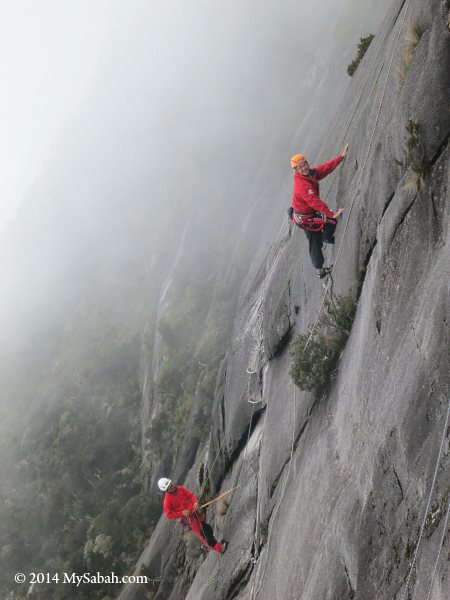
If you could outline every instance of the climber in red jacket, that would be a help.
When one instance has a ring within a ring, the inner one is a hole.
[[[331,272],[331,267],[323,268],[324,258],[322,251],[323,242],[334,244],[334,236],[337,220],[341,215],[344,209],[340,208],[334,214],[329,208],[319,197],[319,181],[331,173],[340,164],[348,153],[348,143],[339,155],[323,164],[315,167],[310,168],[308,161],[300,154],[294,155],[291,159],[291,165],[294,170],[294,185],[292,205],[288,212],[295,224],[304,229],[309,242],[309,252],[313,265],[317,270],[317,274],[320,280]]]
[[[181,523],[189,527],[201,540],[205,544],[219,554],[224,554],[226,547],[226,542],[220,543],[215,539],[212,528],[205,520],[204,515],[199,512],[199,505],[198,500],[195,495],[182,486],[177,486],[169,478],[162,478],[158,481],[158,485],[161,491],[166,492],[164,499],[164,510],[165,514],[168,519],[181,519]]]

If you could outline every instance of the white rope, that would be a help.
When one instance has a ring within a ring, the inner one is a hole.
[[[263,350],[263,337],[262,333],[263,327],[263,321],[264,313],[261,309],[262,306],[267,294],[268,285],[274,271],[282,254],[282,249],[285,244],[280,244],[280,247],[276,256],[264,280],[264,286],[261,295],[260,304],[258,308],[257,319],[257,332],[255,337],[259,338],[258,345],[256,349],[255,365],[247,367],[246,372],[250,375],[256,374],[257,370]],[[251,404],[257,404],[263,402],[263,399],[253,401],[250,396],[247,401]],[[280,230],[281,232],[285,225],[283,224]],[[272,317],[269,322],[269,326],[271,325]],[[250,383],[250,378],[248,381],[248,388]],[[277,237],[281,234],[279,233]]]
[[[274,523],[280,506],[283,500],[289,478],[294,450],[295,442],[296,413],[296,388],[294,384],[293,406],[294,418],[292,421],[291,440],[291,446],[288,471],[285,479],[282,493],[274,511],[271,521],[272,521],[272,525],[269,529],[266,552],[266,558],[260,583],[256,591],[256,595],[258,594],[263,584],[266,570],[269,553],[271,537]],[[255,577],[252,587],[250,598],[253,599],[254,585],[256,581]]]
[[[372,132],[366,157],[362,166],[359,179],[356,187],[356,191],[351,202],[350,208],[338,248],[335,261],[330,274],[330,277],[325,287],[325,291],[322,295],[317,319],[319,318],[323,308],[330,284],[332,285],[332,276],[336,267],[349,222],[351,213],[359,190],[359,188],[369,156],[371,147],[380,115],[389,78],[393,62],[400,37],[409,7],[411,0],[407,0],[407,5],[394,48],[391,58],[387,74],[379,107]],[[351,123],[359,105],[360,96],[346,130],[344,138],[350,128]],[[382,67],[379,74],[375,79],[374,86],[373,84],[368,100],[372,95],[372,93],[377,83],[382,70]],[[306,349],[313,335],[313,331],[311,330],[304,348]],[[334,180],[325,195],[326,198],[333,187]],[[364,84],[363,91],[368,80],[368,77]]]
[[[372,133],[366,158],[363,165],[357,187],[357,191],[360,184],[369,155],[381,111],[392,65],[398,43],[409,6],[411,0],[407,0],[407,6],[392,55],[379,108]],[[274,514],[273,519],[274,520],[283,499],[289,477],[294,448],[295,434],[296,389],[294,385],[294,408],[293,431],[293,439],[291,447],[291,452],[288,471],[282,493]],[[350,218],[350,215],[357,195],[356,191],[352,201],[336,257],[335,264],[330,274],[332,274],[339,258],[342,245]],[[269,281],[282,253],[280,249],[265,279],[264,293],[261,298],[265,297]],[[318,312],[319,317],[324,305],[325,299],[328,292],[329,284],[328,283],[322,296],[322,300]],[[262,579],[257,591],[258,593],[264,579],[267,562],[266,558]],[[359,105],[359,99],[347,128],[347,132]],[[257,371],[249,366],[246,371],[249,375],[256,374]],[[254,401],[248,397],[248,402],[253,405],[262,402],[262,400]],[[272,529],[270,529],[268,540],[267,555],[269,549]],[[313,332],[312,329],[305,345],[306,348],[312,336]],[[248,435],[249,438],[253,416],[253,406]],[[251,562],[256,563],[257,559],[252,558]],[[374,88],[378,80],[378,76],[372,89]],[[257,315],[263,317],[262,312]],[[253,596],[253,586],[252,588],[252,598]],[[261,320],[261,329],[262,327],[262,318]]]
[[[356,191],[351,203],[347,219],[336,256],[335,264],[332,269],[330,279],[325,288],[325,292],[322,296],[317,318],[319,318],[325,302],[326,295],[327,295],[334,270],[339,258],[341,249],[345,236],[350,218],[351,213],[358,191],[370,153],[371,148],[380,116],[394,58],[409,8],[411,0],[407,0],[407,4],[394,47],[388,69],[379,107],[372,132],[366,157],[362,167],[358,183],[356,187]],[[289,466],[282,493],[276,508],[275,513],[272,518],[272,523],[274,523],[276,515],[283,499],[289,477],[294,449],[295,433],[295,417],[293,420],[293,438],[289,462]],[[260,583],[255,594],[258,594],[263,584],[267,565],[272,528],[270,527],[266,553],[266,558]],[[304,349],[305,351],[313,335],[313,329],[312,327]],[[296,393],[296,389],[294,384],[294,410],[295,412]],[[251,591],[251,599],[253,599],[253,594],[254,584]],[[354,112],[356,113],[357,105]],[[379,80],[377,78],[375,83]]]
[[[253,405],[258,404],[263,402],[263,400],[262,398],[258,400],[256,400],[256,401],[251,398],[253,397],[249,397],[247,401],[249,401],[247,402]]]
[[[421,527],[412,563],[407,578],[404,592],[401,598],[404,600],[408,591],[409,584],[413,570],[415,565],[422,540],[426,522],[430,506],[435,484],[445,439],[446,435],[450,411],[450,400],[449,398],[446,418],[441,441],[432,483]]]
[[[346,141],[346,137],[358,109],[359,103],[363,94],[371,73],[369,73],[364,83],[363,87],[350,119],[343,137],[344,142]],[[332,275],[338,260],[342,243],[345,235],[351,212],[356,194],[355,195],[348,214],[348,217],[337,253],[335,264],[330,274],[330,279],[332,282]],[[328,292],[328,283],[325,288],[325,290],[322,294],[317,319],[320,315]],[[371,99],[373,91],[383,70],[384,62],[371,89],[365,104]],[[326,200],[336,180],[336,175],[337,171],[335,171],[332,176],[332,180],[324,196]],[[357,186],[359,186],[369,153],[368,153],[361,172],[361,176]],[[384,36],[378,52],[377,57],[381,49],[389,31],[389,29]],[[304,348],[305,351],[312,337],[312,331],[311,331]],[[349,140],[352,141],[355,135],[357,130],[354,133]],[[380,112],[384,96],[384,92],[380,106]],[[394,49],[394,55],[396,49],[397,43]],[[372,143],[373,135],[370,143]],[[378,121],[379,114],[376,120]],[[375,127],[373,132],[375,132]]]
[[[248,430],[247,441],[245,448],[243,461],[245,465],[247,455],[247,449],[248,449],[251,432],[252,424],[254,413],[254,408],[252,405],[252,412]],[[258,563],[259,558],[257,546],[256,533],[256,527],[253,537],[253,543],[255,550],[256,556],[251,558],[250,561],[254,564]],[[248,517],[248,511],[247,504],[245,503],[247,519]],[[257,481],[257,475],[255,472],[255,477]],[[255,402],[251,402],[251,404],[255,404]]]
[[[448,519],[450,511],[450,503],[447,502],[446,516],[443,529],[442,534],[439,545],[438,552],[434,567],[431,581],[429,591],[427,596],[427,600],[429,600],[433,589],[434,581],[435,576],[440,557],[441,551],[443,546],[445,534],[446,534],[447,528]]]
[[[378,123],[390,75],[398,44],[401,36],[408,11],[410,6],[411,0],[407,0],[406,6],[401,24],[400,25],[395,45],[393,50],[386,77],[380,104],[376,117],[374,126],[372,132],[367,153],[361,172],[354,196],[352,200],[345,225],[336,256],[335,265],[334,265],[331,273],[333,273],[338,260],[350,219],[351,212],[359,190],[359,186],[361,182],[365,167],[367,163]]]

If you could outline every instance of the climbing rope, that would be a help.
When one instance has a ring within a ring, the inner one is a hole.
[[[438,470],[446,436],[450,412],[450,397],[448,401],[447,413],[440,446],[436,462],[434,474],[428,499],[421,526],[419,536],[415,550],[413,560],[410,567],[405,586],[405,590],[401,597],[402,600],[404,600],[407,594],[412,573],[415,566],[420,547],[422,540],[428,514],[430,507]],[[434,572],[433,574],[433,580],[434,578]]]
[[[357,128],[349,138],[346,138],[356,114],[361,100],[364,94],[367,84],[375,69],[375,67],[369,68],[362,88],[358,98],[354,109],[352,109],[350,118],[342,139],[350,144],[356,134]],[[385,64],[384,60],[375,79],[371,89],[363,105],[361,113],[372,99],[373,92],[377,84]],[[377,59],[380,55],[384,47],[384,43],[390,33],[395,25],[395,22],[392,28],[387,28],[380,43],[374,58],[372,62],[374,66]],[[327,198],[336,180],[337,171],[335,171],[327,180],[324,187],[329,186],[325,196]],[[320,156],[326,143],[326,138],[317,154]],[[403,0],[402,6],[398,9],[401,10],[406,0]],[[334,129],[334,121],[331,127],[331,129]]]
[[[290,270],[276,304],[273,313],[275,315],[280,301],[290,280],[292,274],[296,266],[297,261],[302,251],[299,247],[299,253]],[[343,141],[348,141],[346,137],[356,113],[359,103],[371,73],[370,70],[355,108],[350,117],[349,122],[343,137]],[[324,187],[328,188],[324,194],[324,198],[326,201],[337,179],[337,171],[335,170],[328,179]],[[384,67],[384,61],[381,67],[366,101],[365,106],[371,98],[374,89],[378,81]],[[321,306],[318,314],[320,315],[322,308],[322,301],[327,295],[328,290],[327,288],[320,298]],[[357,130],[355,131],[348,142],[352,141]],[[383,38],[383,43],[386,38],[387,34],[389,31],[388,29]],[[310,338],[309,338],[305,347],[309,344]],[[381,43],[377,56],[382,47]],[[330,275],[330,280],[332,280],[332,272]]]
[[[349,121],[343,136],[342,135],[343,141],[350,143],[356,134],[357,128],[349,139],[347,139],[347,135],[355,116],[369,80],[372,74],[374,69],[369,69],[354,109],[352,110]],[[324,187],[328,188],[324,194],[324,199],[327,199],[337,179],[337,171],[335,170],[334,172],[327,180]],[[377,84],[383,70],[385,62],[383,62],[375,79],[371,89],[363,106],[363,110],[372,98],[373,92]],[[280,301],[288,284],[297,261],[293,261],[293,265],[286,279],[272,315],[275,315]],[[379,56],[383,48],[384,42],[389,34],[391,33],[391,29],[387,28],[376,54],[375,59]],[[270,279],[274,264],[266,280]],[[301,249],[299,251],[298,259],[300,257]],[[325,147],[323,143],[321,148]],[[290,222],[288,222],[288,227],[290,226]],[[319,154],[322,152],[319,149]],[[281,227],[280,232],[283,231]],[[374,59],[374,65],[376,62]]]
[[[357,186],[358,190],[369,156],[379,118],[392,65],[396,50],[407,12],[409,8],[410,0],[408,0],[406,10],[392,56],[382,96],[373,131],[371,137],[367,154]],[[291,450],[288,472],[285,481],[282,493],[273,516],[272,522],[274,521],[284,496],[289,477],[294,449],[295,439],[295,417],[293,423]],[[335,264],[332,271],[333,272],[339,259],[340,253],[352,210],[357,195],[357,191],[351,202],[350,209],[336,257]],[[284,285],[278,301],[268,323],[269,328],[276,314],[279,302],[288,284],[295,266],[295,261],[294,265],[291,269]],[[217,450],[215,458],[211,466],[213,468],[219,456],[221,450],[227,438],[226,430]],[[272,265],[270,270],[266,277],[265,282],[269,281],[282,253],[281,250]],[[245,387],[240,397],[230,418],[230,424],[232,423],[239,407],[245,390]],[[323,294],[318,313],[318,317],[320,316],[330,284],[328,284]],[[267,558],[266,560],[261,581],[257,591],[258,594],[264,580],[265,571],[267,564]],[[253,375],[257,372],[255,368],[248,367],[246,371],[249,376]],[[294,418],[296,414],[296,390],[294,386]],[[347,133],[359,104],[359,99],[347,129]],[[248,439],[250,435],[253,416],[253,406],[248,433]],[[374,84],[373,89],[377,83],[380,75],[384,66],[384,62]],[[249,398],[248,401],[251,405],[261,402],[261,399],[255,402]],[[334,184],[334,179],[331,184],[326,195],[327,197]],[[269,548],[272,530],[270,528],[268,542]],[[312,331],[305,345],[306,348],[311,338]],[[249,389],[250,377],[247,380],[247,390]],[[361,99],[368,77],[360,97]],[[252,598],[253,596],[253,586],[252,588]],[[265,292],[262,297],[265,298]]]
[[[280,294],[279,295],[278,300],[272,314],[276,314],[277,309],[283,295],[293,272],[296,266],[297,261],[293,261],[293,264]],[[336,180],[337,170],[330,177],[331,181],[324,195],[324,199],[327,199]],[[318,317],[319,317],[323,308],[324,300],[328,292],[328,287],[326,287],[325,292],[322,293],[320,301],[320,307],[318,313]],[[344,134],[344,141],[356,112],[359,103],[359,99],[357,105],[351,116],[346,130]],[[368,98],[369,100],[380,76],[384,66],[383,62]],[[308,346],[311,336],[308,337],[304,350]],[[341,245],[346,230],[346,227],[342,236]],[[334,268],[330,274],[330,281],[332,281],[332,275]],[[368,79],[367,77],[363,89],[364,90]],[[298,259],[300,257],[301,249],[299,251]],[[335,263],[337,263],[339,252],[338,254]],[[355,134],[350,139],[351,142]],[[361,92],[360,97],[361,98],[363,92]],[[363,167],[364,170],[365,163]],[[350,218],[350,211],[349,216]]]
[[[255,402],[251,402],[252,406],[252,412],[250,422],[248,429],[247,440],[244,453],[244,457],[243,462],[245,463],[247,459],[247,451],[249,444],[250,437],[252,429],[252,423],[254,415],[254,406]],[[250,560],[252,564],[256,564],[259,560],[258,545],[258,541],[256,538],[256,527],[255,525],[252,547],[255,553]],[[258,506],[257,497],[256,500],[257,505],[256,510],[256,515],[255,520],[258,521],[258,513],[257,515]],[[246,513],[247,519],[249,514],[247,504],[245,504]],[[258,475],[255,471],[254,475],[257,483],[258,479]]]
[[[366,156],[361,171],[360,177],[356,187],[356,191],[351,202],[346,222],[336,256],[335,263],[331,271],[332,275],[339,259],[340,253],[347,229],[350,217],[363,175],[370,153],[379,118],[383,104],[385,94],[397,48],[409,8],[411,0],[407,0],[403,18],[400,25],[399,30],[390,61],[381,98],[379,107],[372,132]],[[283,499],[289,477],[290,470],[294,449],[294,442],[291,447],[291,453],[288,472],[280,499],[277,505],[277,509],[271,520],[274,523],[276,515]],[[269,534],[266,555],[266,559],[258,588],[255,594],[258,594],[264,581],[267,564],[271,533],[273,528],[269,526]],[[330,282],[332,286],[332,276],[329,281],[326,286],[319,307],[317,319],[319,318],[324,306],[326,296],[330,287]],[[305,351],[313,335],[312,328],[305,344]],[[384,65],[383,65],[373,87],[375,87]],[[295,405],[295,394],[296,390],[294,385],[294,407]],[[252,585],[251,599],[253,599],[253,592],[254,588]],[[351,117],[347,132],[354,115],[354,113]],[[328,190],[327,195],[331,189],[332,183]],[[292,272],[291,268],[289,278]],[[274,313],[276,313],[277,305]]]
[[[272,314],[271,318],[268,323],[268,327],[269,329],[276,314],[277,308],[292,275],[293,270],[296,266],[296,261],[293,261],[293,265],[290,270],[284,284]],[[348,132],[357,110],[361,99],[363,95],[368,81],[372,73],[369,71],[355,107],[351,115],[346,131],[344,135],[344,139]],[[280,249],[276,258],[272,264],[268,274],[266,275],[265,280],[266,283],[264,292],[261,297],[264,298],[267,291],[267,285],[282,253]],[[210,469],[212,469],[226,440],[226,432],[222,441],[219,445],[216,455],[216,457]],[[376,78],[371,91],[366,102],[369,100],[381,74],[384,64],[384,62]],[[243,391],[231,416],[230,423],[232,422],[242,399],[244,392]],[[323,307],[325,298],[328,291],[328,286],[322,296],[322,297],[318,314],[319,317]],[[377,55],[380,53],[383,47],[384,40],[391,31],[388,28],[379,47]],[[333,176],[331,185],[325,195],[325,199],[327,198],[334,184],[334,176]],[[247,370],[247,374],[251,375],[256,373],[255,369],[248,367]],[[260,402],[248,399],[250,404],[256,404]],[[405,17],[409,8],[410,0],[407,0],[408,6],[405,12]],[[304,348],[306,348],[311,338],[311,333]],[[337,257],[338,259],[342,242],[341,240]],[[280,235],[285,225],[283,224],[278,235]],[[398,42],[398,38],[393,53],[394,56]],[[380,112],[384,96],[384,91],[380,106]],[[371,140],[372,144],[373,136],[375,131],[376,125],[375,125]],[[247,389],[250,382],[250,377],[247,380]],[[348,224],[348,220],[344,231],[344,235]],[[404,19],[400,30],[402,31]],[[378,122],[379,114],[377,117],[376,123]],[[389,77],[390,66],[387,79]],[[364,165],[364,167],[367,161],[367,157]],[[290,225],[288,222],[288,229]],[[261,306],[263,301],[261,300]]]
[[[446,516],[440,541],[438,548],[438,552],[433,571],[428,594],[426,600],[429,600],[433,589],[434,584],[434,580],[442,549],[446,532],[447,532],[447,525],[450,512],[450,503],[447,501]]]
[[[356,134],[357,128],[353,133],[349,139],[346,138],[354,119],[368,82],[373,70],[369,69],[360,94],[359,95],[355,108],[353,109],[345,131],[342,137],[344,141],[350,144]],[[279,304],[288,285],[301,253],[302,249],[299,244],[298,256],[292,262],[292,266],[285,281],[274,308],[272,317],[268,325],[269,329],[277,312]],[[334,171],[324,184],[326,190],[323,196],[326,201],[337,179],[337,171]],[[383,62],[375,79],[371,89],[363,106],[363,110],[365,108],[372,97],[373,92],[383,71],[384,66],[384,62]],[[387,29],[380,44],[375,58],[377,58],[383,49],[384,42],[391,30]],[[327,289],[324,294],[327,295]],[[290,226],[290,222],[288,222],[288,226]],[[319,312],[320,315],[322,307]]]
[[[257,350],[256,364],[246,368],[247,380],[240,397],[229,420],[230,428],[239,407],[246,388],[248,394],[250,394],[250,384],[251,376],[258,372],[259,361],[263,350],[262,323],[263,314],[260,310],[263,303],[267,295],[268,284],[282,254],[282,248],[280,248],[264,280],[264,287],[260,295],[261,299],[257,311],[257,337],[260,338],[258,343]],[[254,405],[262,403],[263,399],[255,400],[249,395],[246,401],[252,405],[252,410],[247,435],[247,441],[244,452],[244,462],[247,457],[247,450],[252,429],[254,414]],[[255,564],[259,561],[258,546],[258,542],[255,531],[253,542],[253,546],[255,550],[255,555],[251,559],[251,563]],[[218,459],[221,450],[227,438],[226,427],[225,432],[217,450],[215,458],[211,466],[211,470]],[[284,223],[280,229],[280,234],[285,226]],[[270,325],[273,319],[273,314],[268,324]]]
[[[340,241],[333,266],[331,270],[331,276],[325,287],[325,293],[323,294],[318,313],[318,318],[322,311],[328,290],[333,281],[332,276],[339,260],[340,254],[350,219],[350,217],[359,189],[366,165],[368,161],[374,137],[381,112],[386,91],[392,67],[393,62],[406,18],[410,6],[411,0],[406,0],[402,7],[406,4],[403,18],[400,25],[399,30],[390,61],[386,77],[380,102],[366,155],[360,174],[356,189],[351,202],[344,228]],[[374,88],[377,83],[382,71],[384,62],[378,76],[375,81],[370,94],[369,99],[372,94]],[[304,348],[306,348],[312,336],[313,331],[311,331]],[[334,178],[327,192],[326,197],[327,197],[334,183]],[[346,131],[349,129],[353,116],[352,117]]]
[[[276,507],[272,521],[273,523],[283,499],[289,478],[293,455],[295,442],[296,400],[296,389],[294,385],[293,406],[294,416],[292,430],[291,450],[290,455],[288,471],[285,480],[282,493]],[[365,162],[361,171],[363,173],[368,159],[376,128],[378,121],[393,60],[399,38],[398,37],[393,53],[379,109],[372,134]],[[350,216],[357,194],[355,194],[351,204],[341,241],[338,250],[334,267],[333,266],[332,273],[338,261],[343,242],[350,218]],[[278,305],[291,277],[295,264],[294,260],[294,265],[290,270],[281,294],[270,319],[268,323],[269,329],[277,311]],[[216,456],[211,466],[213,469],[227,438],[226,427],[224,435],[216,451]],[[369,77],[368,75],[359,99],[350,120],[344,138],[347,133],[358,108],[359,102],[364,92]],[[269,281],[282,253],[280,250],[267,275],[265,281]],[[245,392],[245,386],[230,418],[230,425],[232,424]],[[328,283],[323,294],[318,313],[319,317],[323,308],[329,285]],[[248,367],[246,371],[249,376],[247,379],[247,390],[249,390],[250,376],[257,373],[256,369]],[[249,440],[254,412],[254,408],[252,405],[252,411],[248,433],[246,449]],[[266,559],[263,572],[262,579],[257,591],[258,594],[264,580],[267,563]],[[270,545],[272,528],[270,528],[268,540],[267,555]],[[254,401],[248,397],[248,402],[253,405],[261,402],[263,400]],[[326,194],[326,198],[334,185],[334,177]],[[373,90],[383,69],[383,64],[373,86]],[[410,4],[410,0],[408,0],[408,4],[400,31],[402,30],[404,20]],[[262,298],[265,298],[267,290],[266,284]],[[312,331],[305,345],[306,348],[311,338]],[[254,579],[251,596],[253,598],[255,580]],[[201,486],[202,490],[199,494],[203,493],[206,482]],[[258,561],[254,556],[251,560],[254,564]],[[357,187],[358,188],[362,178],[362,173]],[[261,352],[261,344],[257,351]],[[257,553],[257,548],[255,543],[255,549]]]
[[[292,420],[291,439],[291,444],[289,464],[287,473],[285,478],[282,492],[273,514],[272,521],[274,522],[285,493],[290,473],[295,446],[296,415],[296,389],[294,385],[293,404],[293,409],[294,419]],[[256,597],[260,590],[264,579],[264,578],[270,546],[272,529],[270,527],[267,541],[266,558],[263,571],[263,575],[260,581],[260,583],[256,591]],[[251,591],[250,598],[253,599],[254,587],[257,578],[254,578]]]
[[[359,186],[361,182],[365,167],[367,163],[381,112],[382,107],[394,59],[399,41],[401,36],[408,11],[410,6],[411,0],[407,0],[404,14],[401,23],[392,55],[390,61],[384,85],[379,107],[375,120],[375,122],[370,139],[369,146],[359,179],[358,183],[356,187],[356,191],[353,197],[345,224],[336,256],[335,264],[332,269],[332,273],[333,273],[339,258],[343,243],[350,219],[350,216],[359,190]]]
[[[199,506],[198,510],[201,510],[216,502],[234,491],[238,488],[240,487],[240,485],[236,485],[210,500]]]

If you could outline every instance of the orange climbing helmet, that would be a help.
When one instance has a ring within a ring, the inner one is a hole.
[[[306,160],[303,154],[295,154],[291,159],[291,165],[294,170],[298,165],[301,162]]]

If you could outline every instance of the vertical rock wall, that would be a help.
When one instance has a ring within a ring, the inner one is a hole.
[[[361,64],[317,162],[334,155],[347,140],[351,150],[344,164],[326,181],[322,192],[331,206],[345,206],[335,248],[327,248],[329,262],[334,263],[334,292],[359,291],[357,314],[330,393],[319,401],[294,387],[289,375],[290,363],[288,341],[318,317],[324,292],[310,263],[304,233],[287,225],[253,281],[248,283],[236,320],[234,341],[224,362],[216,391],[211,435],[186,484],[195,488],[199,469],[207,465],[211,494],[239,484],[225,517],[207,514],[221,536],[231,541],[227,553],[220,559],[212,553],[185,559],[185,545],[166,521],[161,521],[141,560],[150,575],[163,578],[149,587],[127,586],[119,598],[212,600],[253,599],[265,600],[384,599],[448,599],[450,542],[446,519],[450,488],[448,410],[450,387],[450,287],[449,217],[450,45],[447,2],[409,0],[396,2]],[[409,175],[397,161],[404,160],[407,120],[419,123],[430,171],[423,185],[415,189],[407,186]],[[414,20],[423,30],[402,83],[395,78],[404,61],[406,26]]]

